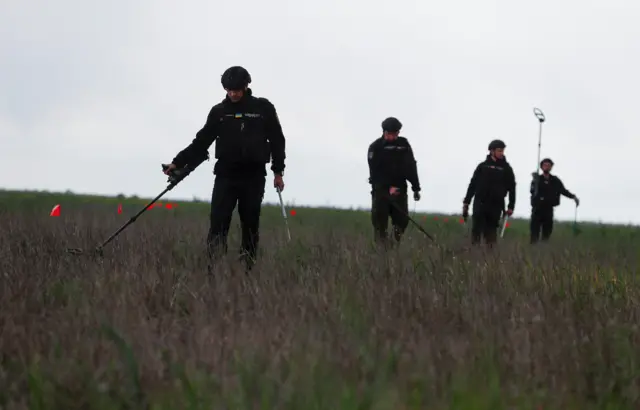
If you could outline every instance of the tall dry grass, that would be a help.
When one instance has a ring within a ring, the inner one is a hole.
[[[149,212],[107,247],[103,258],[69,256],[63,252],[67,246],[91,247],[112,232],[122,220],[107,210],[89,208],[55,218],[15,210],[2,214],[0,310],[0,407],[8,409],[346,409],[621,409],[638,407],[640,358],[638,320],[637,243],[558,238],[554,244],[532,248],[518,239],[508,239],[491,253],[475,250],[450,254],[411,230],[401,248],[385,253],[373,248],[369,226],[347,223],[330,211],[293,224],[294,241],[288,244],[276,216],[264,217],[260,262],[249,277],[236,261],[237,229],[232,233],[229,257],[212,278],[207,276],[203,244],[207,227],[206,212],[174,214]],[[443,245],[457,249],[466,239],[460,227],[439,234]]]

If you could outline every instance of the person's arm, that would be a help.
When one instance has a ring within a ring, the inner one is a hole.
[[[172,162],[178,169],[182,168],[188,165],[192,168],[196,167],[201,163],[208,158],[208,149],[217,138],[218,134],[219,112],[216,105],[210,111],[204,126],[197,132],[195,137],[190,144],[176,155]]]
[[[556,177],[557,178],[557,182],[560,194],[566,197],[571,199],[575,199],[576,196],[573,193],[566,189],[563,183],[560,179]]]
[[[481,170],[481,163],[476,168],[469,183],[466,194],[463,200],[463,204],[469,205],[472,199],[475,194]]]
[[[266,129],[267,137],[269,141],[272,159],[272,164],[271,169],[275,175],[283,175],[285,167],[286,152],[285,148],[286,144],[286,140],[282,128],[275,106],[270,101],[265,98],[261,98],[266,107]]]
[[[507,209],[512,211],[515,209],[516,197],[516,183],[515,174],[510,165],[508,171],[508,202]]]
[[[375,143],[371,143],[368,149],[367,160],[368,158],[369,177],[368,182],[373,185],[375,181],[375,168],[374,160],[375,152]]]
[[[559,188],[560,194],[564,196],[574,200],[576,204],[577,207],[578,205],[579,207],[580,201],[577,196],[573,193],[566,189],[564,185],[560,179],[556,177]]]
[[[536,184],[538,183],[539,175],[537,172],[533,172],[535,173],[532,173],[532,180],[530,186],[530,193],[532,197],[534,196],[536,188]]]
[[[407,154],[406,158],[407,164],[407,172],[408,170],[407,180],[411,183],[413,192],[420,192],[421,189],[417,169],[417,162],[414,155],[412,148],[407,140]]]

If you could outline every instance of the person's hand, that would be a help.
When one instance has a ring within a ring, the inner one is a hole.
[[[175,164],[171,163],[169,165],[168,163],[164,169],[163,168],[163,173],[166,175],[171,175],[171,174],[177,167]]]
[[[274,187],[278,189],[279,191],[283,191],[285,185],[283,179],[282,175],[278,174],[275,174],[274,177]]]
[[[506,212],[507,216],[510,216],[508,217],[512,216],[513,212],[513,209],[507,209]]]
[[[413,197],[414,201],[419,201],[421,199],[421,195],[420,195],[419,191],[414,191]]]
[[[469,215],[468,212],[469,208],[469,204],[464,203],[463,205],[462,214],[464,220],[466,221]]]
[[[580,201],[577,196],[573,198],[575,199],[574,200],[576,204],[576,206],[579,206],[580,202]]]

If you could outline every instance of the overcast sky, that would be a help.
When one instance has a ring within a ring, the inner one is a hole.
[[[284,199],[299,205],[371,206],[366,152],[369,144],[381,135],[380,123],[386,116],[398,116],[417,157],[423,195],[418,211],[458,212],[473,169],[485,157],[490,139],[501,138],[507,143],[506,155],[515,170],[518,185],[515,217],[529,217],[528,186],[537,162],[538,123],[531,110],[540,106],[548,120],[543,126],[542,156],[556,161],[555,172],[581,200],[580,219],[640,223],[636,213],[640,196],[637,166],[640,127],[637,99],[640,94],[640,2],[617,0],[588,1],[448,0],[443,2],[360,0],[345,1],[253,0],[238,2],[143,0],[132,1],[40,0],[18,1],[0,1],[0,160],[4,168],[0,187],[11,188],[154,196],[166,186],[160,167],[189,143],[204,122],[211,107],[225,97],[219,78],[227,66],[244,65],[253,77],[252,90],[275,103],[287,140]],[[213,182],[213,157],[167,196],[174,199],[209,198]],[[560,219],[573,219],[574,203],[564,198],[555,215]],[[265,201],[276,202],[278,197],[269,180]]]

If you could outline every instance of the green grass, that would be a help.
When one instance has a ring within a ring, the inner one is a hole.
[[[411,227],[401,247],[385,253],[374,248],[368,212],[296,207],[297,215],[289,218],[293,242],[287,243],[279,207],[264,206],[260,261],[253,275],[244,277],[233,255],[238,243],[237,215],[232,225],[230,256],[214,278],[207,278],[203,250],[209,203],[180,202],[176,209],[152,209],[107,247],[104,258],[73,257],[64,253],[65,247],[91,247],[102,241],[148,201],[143,199],[0,191],[0,218],[4,232],[0,240],[0,408],[15,409],[427,409],[630,409],[638,407],[640,358],[638,319],[638,227],[582,224],[576,237],[570,223],[557,225],[551,244],[532,247],[527,244],[527,220],[514,220],[499,248],[490,253],[467,248],[468,232],[453,216],[416,214],[415,219],[438,238],[435,245]],[[62,205],[62,217],[50,218],[48,214],[54,204]],[[116,215],[117,204],[123,204],[124,214]]]

